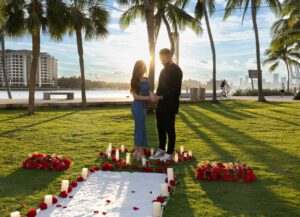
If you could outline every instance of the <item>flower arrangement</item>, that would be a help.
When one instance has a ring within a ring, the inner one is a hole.
[[[69,169],[71,162],[69,158],[64,158],[60,156],[55,156],[47,155],[43,153],[35,153],[31,155],[30,154],[29,158],[23,161],[23,168],[30,169],[50,170],[55,171],[61,171]]]
[[[237,182],[250,183],[256,180],[256,177],[253,171],[250,167],[245,164],[229,163],[204,162],[200,164],[196,170],[196,177],[198,180],[207,181],[215,181],[219,180],[227,182]]]

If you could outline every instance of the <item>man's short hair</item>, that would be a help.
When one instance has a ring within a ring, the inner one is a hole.
[[[168,56],[166,55],[171,55],[171,50],[167,48],[162,49],[160,50],[159,55],[163,55]]]

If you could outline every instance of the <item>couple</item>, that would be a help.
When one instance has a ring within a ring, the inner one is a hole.
[[[172,62],[172,57],[170,49],[162,49],[159,53],[160,60],[164,67],[160,74],[158,86],[156,94],[150,92],[150,85],[148,80],[145,76],[147,72],[146,64],[140,60],[136,62],[133,71],[130,90],[134,99],[132,106],[132,111],[135,124],[135,130],[134,137],[135,147],[134,156],[140,159],[144,157],[144,149],[147,145],[146,122],[146,103],[150,100],[155,103],[157,103],[156,110],[157,129],[159,137],[159,150],[151,157],[154,159],[159,159],[164,162],[172,159],[175,146],[176,135],[175,132],[175,117],[178,113],[179,105],[179,98],[181,93],[182,73],[181,69],[176,64]],[[167,151],[166,147],[167,137],[168,137]]]

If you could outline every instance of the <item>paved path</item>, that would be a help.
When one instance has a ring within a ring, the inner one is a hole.
[[[60,99],[42,100],[39,99],[35,101],[35,107],[80,107],[81,103],[81,99],[77,99],[71,100]],[[131,105],[133,98],[88,98],[87,101],[88,106],[104,106],[111,105],[115,106],[122,105]],[[26,108],[27,106],[28,100],[24,99],[14,99],[10,100],[6,99],[0,99],[0,108]],[[273,96],[265,98],[269,101],[280,102],[300,102],[299,100],[294,100],[289,96],[282,97]],[[231,96],[228,98],[219,98],[219,100],[251,100],[256,101],[258,97],[250,96]],[[195,102],[188,99],[181,99],[181,103],[191,103]],[[211,100],[211,98],[206,98],[206,100]]]

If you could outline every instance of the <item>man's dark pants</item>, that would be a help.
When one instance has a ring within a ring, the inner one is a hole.
[[[167,135],[168,137],[168,144],[167,153],[169,154],[173,154],[175,147],[176,136],[175,127],[175,119],[176,113],[166,109],[161,108],[157,108],[156,111],[157,128],[159,137],[159,147],[161,150],[165,150],[166,140],[167,142]]]

